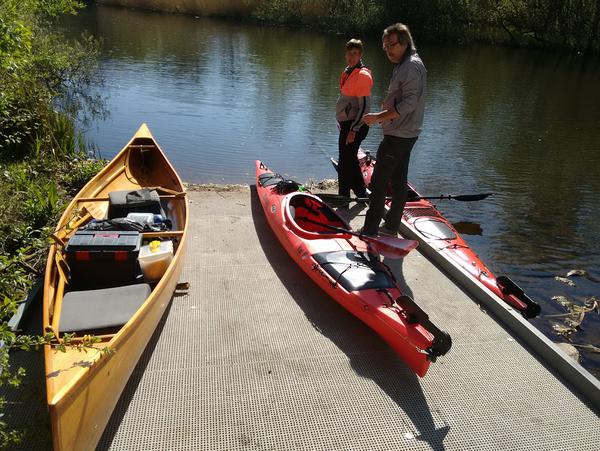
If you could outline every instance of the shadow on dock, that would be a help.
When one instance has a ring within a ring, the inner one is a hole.
[[[43,349],[25,351],[19,350],[10,352],[10,366],[12,373],[19,368],[24,368],[26,372],[19,387],[15,388],[7,385],[0,387],[0,393],[6,399],[5,416],[1,419],[6,425],[7,430],[15,430],[23,436],[20,444],[11,444],[10,449],[14,451],[23,450],[31,451],[52,449],[52,443],[49,417],[46,400],[46,393],[44,355]],[[43,327],[42,314],[42,289],[26,315],[23,319],[21,333],[29,335],[41,335]]]
[[[317,285],[313,284],[285,251],[272,231],[266,219],[256,191],[256,187],[252,185],[251,192],[252,216],[258,238],[266,257],[278,277],[316,330],[334,343],[348,358],[352,368],[359,376],[373,380],[406,414],[413,425],[407,424],[403,418],[388,417],[390,427],[400,430],[413,431],[415,439],[426,441],[433,450],[440,451],[445,450],[444,441],[450,427],[439,420],[435,420],[418,378],[396,355],[379,336],[324,293]],[[394,267],[394,273],[402,289],[407,288],[400,266]],[[399,422],[405,423],[403,428]]]
[[[52,449],[51,426],[46,401],[46,388],[44,372],[44,354],[42,349],[35,351],[17,351],[11,353],[10,360],[13,371],[20,367],[25,368],[26,374],[19,388],[13,388],[5,386],[0,388],[0,392],[7,400],[6,416],[3,420],[9,430],[13,429],[23,434],[22,443],[11,446],[10,450],[45,451]],[[97,450],[108,450],[120,425],[150,360],[170,312],[172,301],[167,307],[152,336],[132,374],[117,404],[100,440]],[[33,335],[40,335],[42,330],[41,297],[24,322],[22,333]]]
[[[106,451],[110,449],[115,436],[133,398],[140,382],[152,357],[154,351],[164,328],[173,303],[178,294],[174,294],[149,341],[131,375],[115,407],[97,446],[96,451]]]

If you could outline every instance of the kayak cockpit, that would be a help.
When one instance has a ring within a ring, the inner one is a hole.
[[[350,234],[336,231],[330,227],[333,227],[344,229],[348,230],[350,228],[346,221],[342,218],[329,206],[317,197],[313,195],[305,193],[294,193],[286,197],[284,204],[284,220],[289,229],[297,235],[303,238],[308,239],[339,238],[350,238]]]

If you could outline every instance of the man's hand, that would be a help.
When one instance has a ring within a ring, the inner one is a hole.
[[[346,143],[347,145],[353,143],[355,139],[356,133],[355,131],[351,130],[350,130],[348,134],[346,139]]]
[[[369,126],[370,126],[379,122],[379,114],[377,113],[367,113],[369,114],[365,114],[362,118],[362,122]]]

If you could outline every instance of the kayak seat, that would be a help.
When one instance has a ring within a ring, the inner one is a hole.
[[[147,284],[134,284],[112,288],[80,291],[71,291],[65,294],[62,301],[61,315],[59,325],[59,332],[87,332],[118,328],[124,325],[136,312],[150,295],[151,287]]]
[[[166,216],[161,204],[160,196],[156,190],[144,188],[145,189],[133,190],[113,191],[108,194],[109,200],[108,215],[108,219],[121,218],[126,217],[128,213],[146,213],[161,214],[164,218]]]
[[[324,224],[341,228],[348,229],[349,227],[341,217],[327,205],[313,196],[301,193],[299,193],[290,197],[287,207],[287,215],[293,224],[296,233],[301,232],[312,234],[334,235],[337,233],[326,227],[318,225],[318,222]],[[305,218],[309,219],[310,221],[303,220]],[[308,236],[305,238],[312,238]]]
[[[353,251],[333,251],[313,254],[313,257],[321,267],[325,271],[340,285],[348,291],[354,291],[383,288],[391,288],[395,287],[395,283],[390,276],[381,263],[377,261],[370,261],[361,253]]]

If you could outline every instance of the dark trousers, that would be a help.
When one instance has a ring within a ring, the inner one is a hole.
[[[357,153],[361,143],[367,135],[369,130],[368,126],[363,124],[356,134],[353,142],[346,145],[346,140],[351,128],[352,121],[345,121],[340,122],[339,149],[338,172],[338,193],[343,196],[350,196],[350,190],[352,189],[357,197],[366,197],[366,191],[358,160]]]
[[[386,228],[395,231],[399,229],[405,204],[407,199],[407,178],[410,154],[417,138],[403,138],[385,135],[377,151],[377,158],[370,185],[370,206],[367,212],[363,229],[363,234],[377,235],[380,223],[385,211],[385,200],[390,182],[392,190],[392,202],[391,207],[385,217]]]

